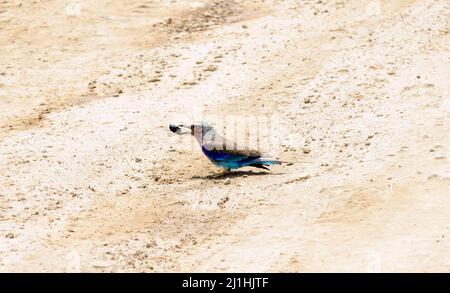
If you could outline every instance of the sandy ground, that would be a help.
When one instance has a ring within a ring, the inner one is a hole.
[[[214,1],[46,1],[0,1],[0,272],[32,271],[45,272],[75,271],[100,272],[248,272],[450,272],[450,1],[428,0]],[[177,119],[211,114],[269,116],[275,113],[281,116],[279,131],[282,140],[277,155],[284,160],[310,162],[272,167],[272,173],[245,170],[217,179],[208,176],[216,170],[188,140],[181,141],[167,129]]]

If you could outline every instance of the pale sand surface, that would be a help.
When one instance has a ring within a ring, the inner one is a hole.
[[[450,272],[450,1],[424,0],[234,1],[216,5],[203,1],[0,1],[0,249],[0,271],[175,272],[250,272]],[[230,183],[207,177],[216,170],[188,140],[180,143],[167,127],[183,113],[188,118],[197,114],[242,114],[259,116],[282,115],[280,134],[285,140],[299,138],[300,144],[280,146],[278,156],[284,160],[303,160],[311,163],[275,166],[270,174],[242,173],[229,177]]]

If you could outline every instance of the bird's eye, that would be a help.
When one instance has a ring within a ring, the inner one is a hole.
[[[171,124],[169,126],[170,131],[174,132],[172,133],[177,133],[180,129],[178,126]]]

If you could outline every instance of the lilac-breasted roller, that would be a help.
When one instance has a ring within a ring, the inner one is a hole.
[[[270,158],[264,158],[261,152],[254,150],[249,150],[238,147],[235,143],[225,139],[217,133],[212,126],[203,122],[187,125],[182,124],[178,125],[171,124],[169,128],[172,132],[180,135],[189,134],[193,135],[199,144],[204,155],[216,166],[223,168],[222,174],[232,169],[237,169],[249,166],[269,170],[268,166],[278,164],[285,163],[279,160]],[[227,146],[233,146],[233,149],[227,149]]]

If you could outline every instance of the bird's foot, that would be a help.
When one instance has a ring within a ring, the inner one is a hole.
[[[230,169],[222,169],[221,171],[217,172],[214,173],[213,177],[215,178],[220,177],[224,175],[230,171]]]

